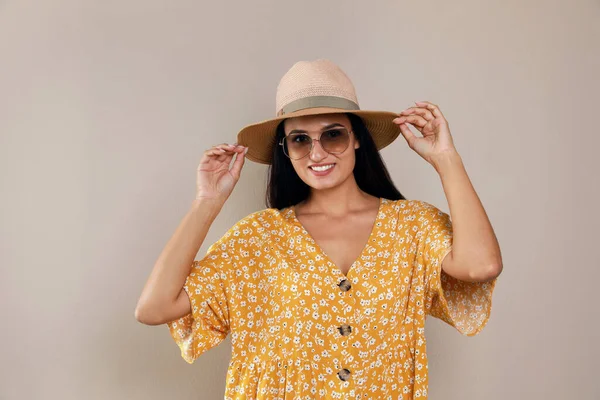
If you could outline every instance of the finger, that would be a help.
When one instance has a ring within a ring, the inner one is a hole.
[[[243,152],[247,148],[241,145],[227,145],[229,146],[219,147],[219,149],[221,149],[227,154],[233,155],[233,154]]]
[[[236,145],[228,144],[221,144],[213,147],[217,149],[222,149],[226,151],[233,151],[236,147]]]
[[[422,101],[424,102],[415,102],[415,104],[423,106],[430,110],[435,117],[439,117],[443,118],[443,115],[441,111],[438,106],[432,103],[427,101]]]
[[[393,121],[398,124],[407,122],[421,129],[429,122],[422,117],[418,115],[409,115],[407,116],[402,116],[395,119]]]
[[[219,162],[220,161],[227,159],[227,156],[231,157],[235,151],[236,147],[234,145],[222,144],[223,145],[218,145],[211,148],[204,153],[212,156],[216,156],[225,155],[226,157],[219,158]]]
[[[244,164],[246,151],[245,149],[242,151],[237,153],[236,158],[230,171],[232,175],[236,181],[239,180],[241,173],[242,168]]]
[[[407,109],[402,111],[399,115],[402,116],[406,116],[412,114],[416,114],[421,116],[428,121],[434,120],[435,118],[430,110],[427,109],[422,107],[411,107]]]
[[[218,156],[224,154],[225,150],[217,148],[212,148],[206,151],[205,150],[205,154],[211,156]]]
[[[217,156],[217,161],[225,162],[229,166],[233,157],[235,154],[240,155],[244,155],[245,148],[242,146],[238,146],[231,150],[225,150],[218,158]]]
[[[219,154],[221,154],[221,152],[215,149],[209,149],[204,152],[204,155],[209,156],[215,156]]]
[[[204,163],[207,163],[211,161],[215,161],[229,164],[231,160],[232,155],[218,149],[211,149],[206,152],[206,156],[204,159]]]
[[[405,123],[400,123],[399,125],[401,133],[407,142],[410,148],[411,147],[412,149],[412,145],[416,137]]]

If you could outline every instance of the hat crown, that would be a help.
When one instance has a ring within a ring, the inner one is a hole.
[[[292,66],[281,79],[277,87],[276,102],[276,114],[279,115],[283,108],[287,105],[300,99],[317,96],[326,96],[337,97],[349,100],[358,105],[358,101],[353,83],[340,67],[331,61],[324,59],[319,59],[312,61],[299,61]]]

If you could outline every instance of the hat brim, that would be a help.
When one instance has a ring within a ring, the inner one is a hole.
[[[237,143],[248,148],[246,156],[249,160],[259,163],[270,165],[272,161],[273,144],[277,126],[282,120],[295,117],[310,115],[316,115],[336,113],[351,113],[360,116],[370,133],[378,150],[382,149],[394,141],[400,133],[399,126],[391,121],[400,115],[396,113],[386,111],[352,110],[324,107],[316,107],[301,110],[249,125],[241,129],[237,135]]]

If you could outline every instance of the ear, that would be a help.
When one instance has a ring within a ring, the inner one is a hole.
[[[355,135],[354,138],[354,148],[355,150],[359,148],[360,148],[360,143],[358,139],[357,139]]]

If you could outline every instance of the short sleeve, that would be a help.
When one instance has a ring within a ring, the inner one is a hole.
[[[183,287],[190,299],[191,309],[190,313],[176,320],[167,323],[171,335],[181,350],[181,355],[185,361],[191,364],[203,353],[219,344],[226,338],[230,328],[228,300],[226,291],[227,271],[232,259],[228,254],[225,242],[221,240],[210,246],[206,254],[202,259],[194,261],[190,272]]]
[[[452,250],[453,232],[452,223],[449,215],[430,204],[423,202],[424,208],[422,213],[424,234],[420,248],[419,257],[424,267],[425,279],[425,300],[426,314],[442,320],[455,328],[462,334],[469,336],[474,336],[484,328],[490,316],[492,304],[492,296],[497,278],[487,282],[468,282],[457,279],[444,272],[441,268],[444,259]]]

